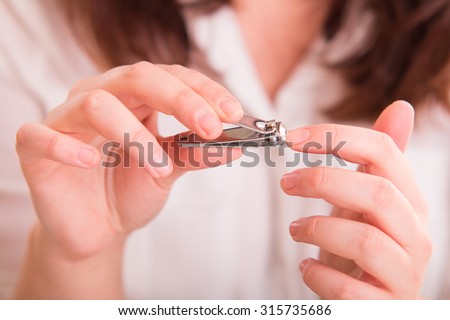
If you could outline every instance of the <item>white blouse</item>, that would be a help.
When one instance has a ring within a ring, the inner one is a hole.
[[[330,208],[324,201],[286,196],[278,186],[283,173],[294,170],[288,163],[296,156],[288,150],[281,156],[278,148],[257,149],[261,162],[252,168],[247,167],[254,157],[244,157],[228,166],[188,173],[176,183],[167,204],[155,220],[145,227],[134,232],[127,243],[124,265],[124,278],[127,297],[133,299],[307,299],[316,297],[302,282],[298,270],[298,263],[304,258],[317,256],[318,248],[293,242],[288,232],[289,223],[304,215],[329,214]],[[7,298],[16,283],[29,229],[35,218],[25,182],[14,149],[15,133],[23,122],[41,121],[48,111],[64,101],[71,86],[79,79],[98,73],[94,65],[77,44],[61,17],[48,0],[27,2],[23,1],[0,0],[0,26],[2,33],[0,44],[0,153],[1,157],[0,176],[0,297]],[[341,96],[345,87],[337,75],[321,66],[319,59],[323,46],[319,40],[307,59],[298,66],[277,94],[275,101],[268,99],[257,76],[232,9],[224,7],[212,14],[190,19],[189,25],[195,42],[211,68],[221,76],[222,82],[243,104],[247,113],[265,119],[275,119],[285,122],[289,129],[325,121],[319,109]],[[438,107],[421,115],[407,153],[430,208],[430,230],[434,245],[434,251],[423,288],[423,296],[431,298],[450,297],[448,286],[450,207],[450,117]],[[185,129],[169,116],[160,116],[160,127],[163,135],[174,134]]]

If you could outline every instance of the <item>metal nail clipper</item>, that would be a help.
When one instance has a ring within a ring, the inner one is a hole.
[[[278,122],[274,120],[267,121],[244,115],[240,121],[236,125],[238,126],[229,129],[225,129],[221,135],[216,140],[206,140],[202,138],[194,133],[183,136],[178,136],[178,144],[182,147],[198,147],[202,148],[207,147],[256,147],[279,146],[285,143],[287,130],[285,126],[282,122]]]

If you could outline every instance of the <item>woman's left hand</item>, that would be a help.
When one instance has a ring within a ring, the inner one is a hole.
[[[330,216],[312,216],[300,219],[291,224],[290,233],[295,241],[318,245],[321,249],[319,261],[311,258],[304,261],[299,265],[306,285],[321,297],[327,299],[420,299],[420,291],[428,261],[431,255],[431,242],[427,230],[427,207],[403,152],[412,131],[414,116],[413,108],[405,102],[396,102],[385,110],[374,125],[374,130],[340,125],[320,125],[289,131],[288,138],[294,150],[305,151],[305,144],[312,141],[325,145],[327,132],[331,132],[333,148],[341,142],[345,142],[337,155],[343,159],[360,165],[357,172],[337,168],[323,167],[300,169],[284,176],[281,182],[282,189],[290,195],[323,199],[335,206]],[[307,150],[311,153],[326,153],[324,147],[320,150]]]

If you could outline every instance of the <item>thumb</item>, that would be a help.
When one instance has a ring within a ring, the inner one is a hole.
[[[413,130],[414,124],[414,109],[410,104],[404,101],[396,101],[385,109],[378,118],[374,124],[373,129],[388,134],[395,142],[399,149],[403,151],[405,150]]]

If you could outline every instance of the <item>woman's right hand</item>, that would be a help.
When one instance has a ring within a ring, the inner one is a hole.
[[[156,124],[158,111],[173,116],[188,128],[206,139],[216,138],[222,132],[222,121],[230,123],[238,121],[243,114],[241,106],[226,89],[198,72],[179,66],[154,65],[145,61],[133,65],[118,67],[98,76],[81,81],[72,89],[66,101],[48,114],[43,124],[30,123],[22,126],[17,134],[17,149],[23,172],[28,183],[39,220],[34,231],[44,238],[47,244],[70,260],[82,259],[92,257],[120,239],[124,239],[133,230],[143,226],[157,214],[165,203],[172,184],[184,171],[198,169],[189,166],[187,150],[179,149],[176,153],[180,161],[188,166],[181,168],[169,159],[175,150],[168,148],[169,160],[164,167],[152,166],[146,155],[143,168],[139,166],[139,150],[134,147],[130,149],[131,166],[127,168],[121,164],[113,169],[99,165],[106,157],[99,152],[106,141],[119,142],[123,148],[125,134],[129,134],[130,142],[142,144],[145,155],[151,154],[154,162],[159,163],[166,154],[160,143],[174,138],[159,138]],[[234,150],[232,157],[238,157],[239,150]],[[126,156],[120,148],[122,159]]]

